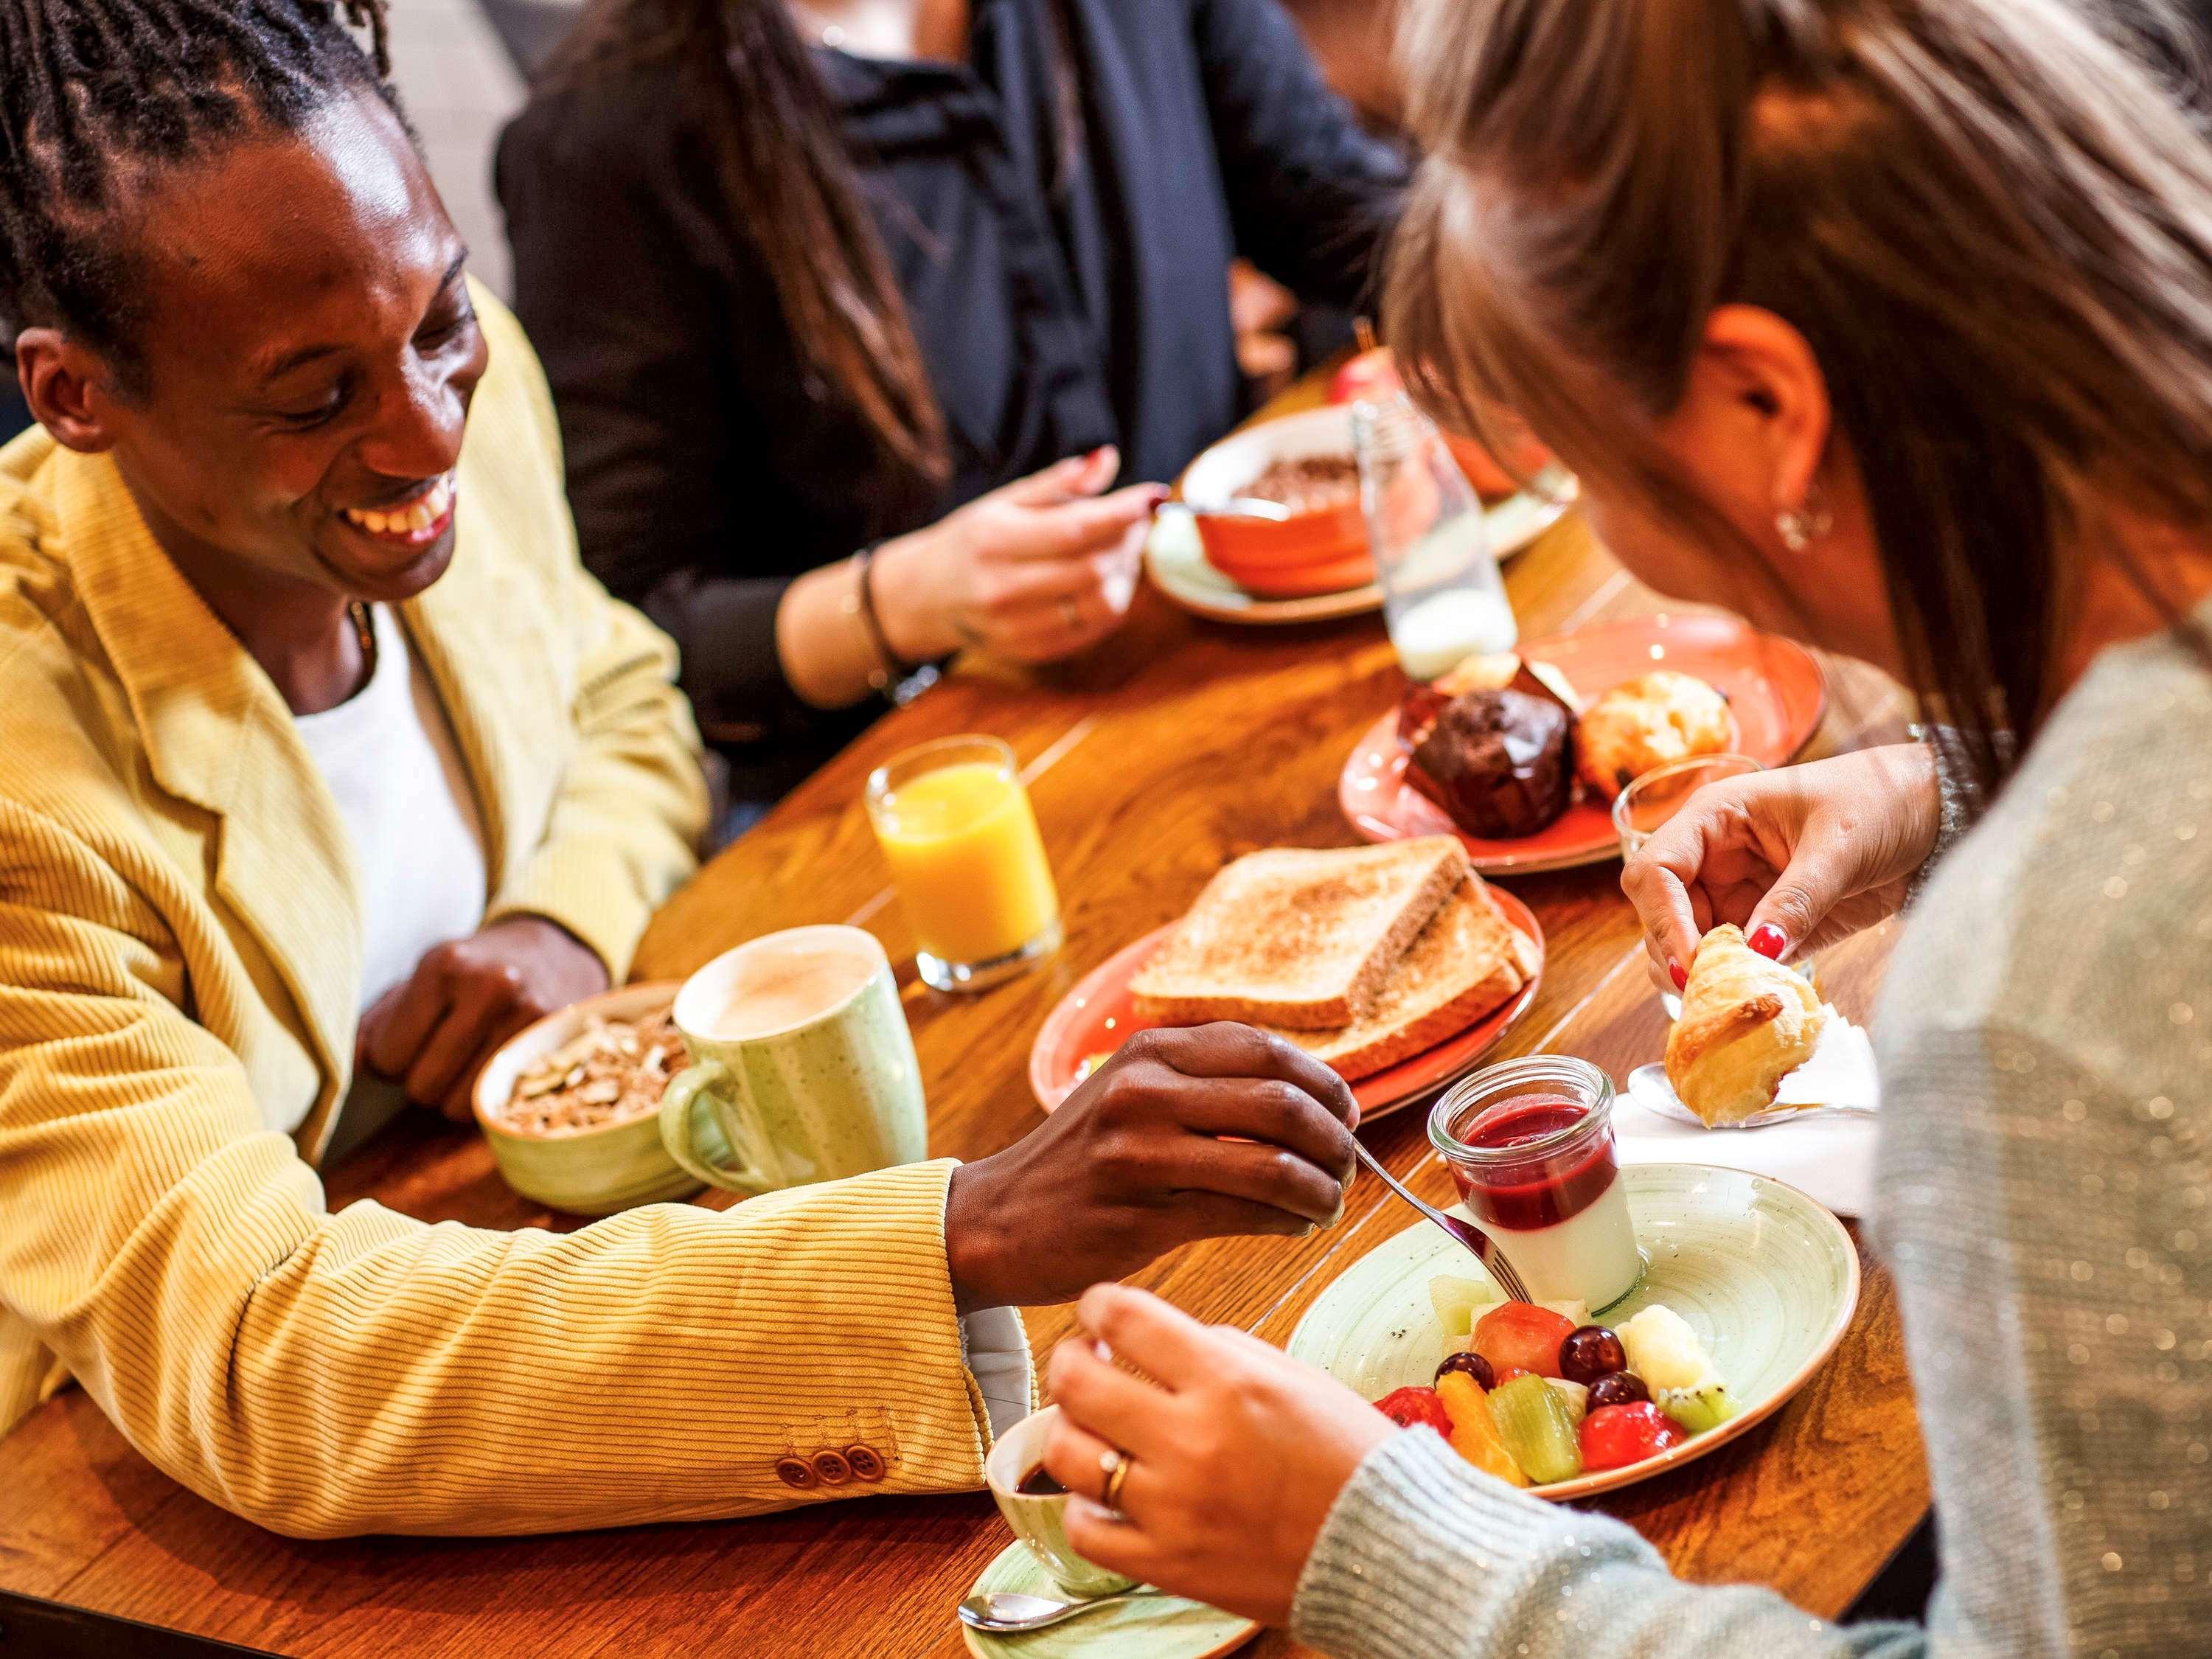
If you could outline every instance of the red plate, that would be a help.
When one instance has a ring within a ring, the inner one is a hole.
[[[1033,1044],[1029,1066],[1032,1091],[1046,1112],[1054,1109],[1078,1086],[1078,1067],[1090,1055],[1115,1050],[1134,1032],[1149,1027],[1133,1014],[1130,981],[1174,929],[1170,923],[1127,946],[1079,982],[1047,1017]],[[1455,1036],[1354,1085],[1353,1091],[1364,1120],[1371,1120],[1432,1093],[1468,1071],[1510,1028],[1531,1003],[1540,982],[1545,948],[1543,933],[1534,915],[1514,895],[1493,886],[1492,891],[1509,922],[1535,943],[1538,970],[1513,998]]]
[[[1819,661],[1794,641],[1759,632],[1735,617],[1697,613],[1650,617],[1519,645],[1519,655],[1557,666],[1586,703],[1612,687],[1662,665],[1705,679],[1728,696],[1740,729],[1739,751],[1771,767],[1790,761],[1818,729],[1826,708],[1826,678]],[[1509,841],[1484,840],[1458,832],[1445,813],[1407,781],[1408,757],[1396,737],[1397,711],[1394,708],[1362,735],[1340,775],[1340,805],[1357,832],[1373,842],[1437,834],[1460,834],[1478,870],[1486,873],[1539,872],[1597,862],[1619,854],[1608,803],[1578,799],[1557,821],[1535,836]]]

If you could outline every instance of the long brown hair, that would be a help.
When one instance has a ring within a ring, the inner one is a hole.
[[[860,416],[878,451],[870,486],[898,514],[933,504],[949,474],[945,421],[889,259],[856,176],[836,112],[781,0],[595,0],[546,68],[547,84],[574,88],[629,66],[673,61],[692,83],[687,92],[714,142],[728,219],[760,248],[803,365],[826,401],[843,403]]]
[[[2045,709],[2070,539],[2094,530],[2097,501],[2127,501],[2185,525],[2212,520],[2212,155],[2169,76],[2191,36],[2163,0],[2132,0],[2099,16],[2065,0],[1423,0],[1403,35],[1414,131],[1428,153],[1394,248],[1385,318],[1422,397],[1479,432],[1497,406],[1517,410],[1568,458],[1696,533],[1759,556],[1670,465],[1652,429],[1680,400],[1710,312],[1734,301],[1771,310],[1806,337],[1827,380],[1836,429],[1856,459],[1911,679],[1966,728],[1969,757],[1987,781],[2008,769],[2006,731],[2028,737]]]

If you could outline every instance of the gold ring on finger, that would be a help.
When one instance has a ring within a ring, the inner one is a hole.
[[[1106,1480],[1101,1499],[1107,1509],[1119,1510],[1121,1492],[1132,1461],[1117,1449],[1109,1448],[1100,1455],[1099,1464]]]

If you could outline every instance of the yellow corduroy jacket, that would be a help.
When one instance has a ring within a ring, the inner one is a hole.
[[[650,1206],[568,1235],[424,1224],[367,1201],[330,1215],[313,1167],[349,1084],[359,992],[361,921],[345,830],[275,688],[160,551],[111,461],[67,453],[35,431],[0,451],[0,1434],[72,1375],[149,1460],[214,1501],[285,1534],[518,1532],[746,1514],[829,1497],[980,1486],[989,1418],[963,1354],[942,1239],[948,1163],[922,1164],[750,1201],[732,1211]],[[620,978],[652,908],[690,870],[705,802],[668,642],[581,571],[564,497],[555,420],[540,370],[513,318],[478,295],[493,353],[460,459],[461,536],[450,574],[401,613],[454,726],[489,839],[490,914],[540,913],[586,940]],[[879,1480],[794,1492],[775,1465],[860,1445],[880,1453]]]

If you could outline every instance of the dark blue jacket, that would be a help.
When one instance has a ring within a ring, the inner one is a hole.
[[[775,611],[790,579],[1065,456],[1117,441],[1130,478],[1168,479],[1241,412],[1224,268],[1240,252],[1310,301],[1358,307],[1406,175],[1401,155],[1365,135],[1325,84],[1276,0],[975,0],[969,66],[883,63],[822,51],[815,58],[842,116],[951,432],[954,478],[941,501],[894,510],[855,483],[855,458],[868,453],[856,415],[809,397],[763,265],[744,227],[726,223],[706,140],[679,68],[630,70],[613,82],[538,95],[503,137],[497,175],[515,249],[518,309],[550,373],[567,441],[571,491],[586,561],[617,593],[643,605],[684,647],[686,685],[709,725],[763,730],[795,774],[817,763],[853,726],[806,714],[783,685],[774,646]],[[1053,67],[1074,69],[1085,141],[1073,172],[1065,166]]]

